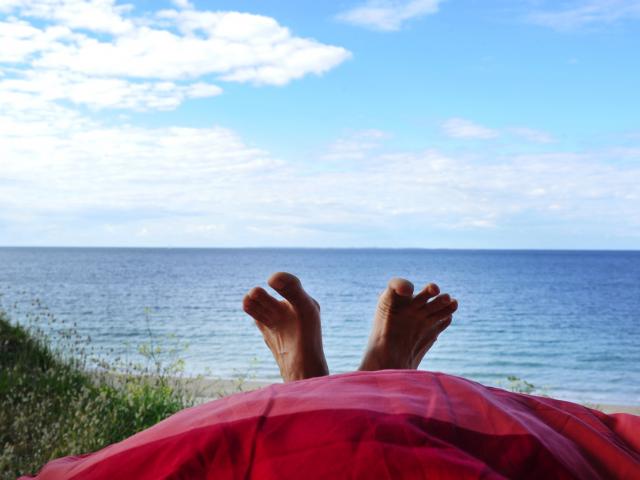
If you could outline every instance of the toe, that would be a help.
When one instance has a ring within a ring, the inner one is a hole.
[[[429,283],[425,288],[414,297],[414,303],[419,304],[423,304],[440,293],[440,290],[437,284]]]
[[[451,311],[451,313],[454,313],[458,308],[458,303],[457,299],[453,298],[450,305]]]
[[[451,299],[450,295],[445,293],[446,294],[441,294],[437,296],[430,301],[426,303],[424,307],[428,315],[438,312],[449,305],[451,303]]]
[[[448,315],[452,315],[458,308],[458,304],[457,300],[452,298],[450,302],[441,312],[443,312]]]
[[[389,281],[388,288],[396,294],[402,297],[410,297],[413,295],[414,287],[412,283],[405,279],[395,277],[397,278],[393,278]]]
[[[288,301],[289,301],[294,308],[303,311],[317,311],[318,305],[312,297],[307,294],[298,278],[290,273],[282,272],[278,272],[269,277],[268,284]]]
[[[387,289],[383,293],[380,300],[382,301],[390,306],[404,305],[410,302],[412,298],[414,287],[412,283],[405,279],[399,278],[393,278],[389,281]]]
[[[444,331],[445,329],[449,327],[452,321],[452,315],[449,315],[440,321],[437,326],[437,333],[438,335]]]
[[[268,312],[261,303],[253,299],[248,295],[246,295],[243,300],[243,310],[257,321],[266,324],[269,318],[269,314]]]
[[[441,319],[451,315],[457,310],[458,306],[457,300],[449,298],[436,303],[436,301],[430,302],[427,305],[427,315],[430,317],[436,317],[439,319]],[[432,306],[430,305],[435,304]]]
[[[275,313],[279,312],[282,308],[282,304],[275,298],[268,293],[261,287],[256,287],[249,291],[248,296],[251,300],[255,301],[261,304],[265,310]]]

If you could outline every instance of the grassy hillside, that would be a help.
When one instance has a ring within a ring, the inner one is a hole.
[[[179,410],[191,405],[192,400],[185,390],[171,385],[163,375],[141,375],[132,373],[88,374],[84,366],[88,363],[84,350],[80,349],[72,356],[54,349],[43,333],[11,323],[4,313],[0,312],[0,479],[14,479],[19,475],[36,473],[44,463],[56,457],[93,451],[123,439],[160,421]]]

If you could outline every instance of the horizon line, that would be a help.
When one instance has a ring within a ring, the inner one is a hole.
[[[623,248],[570,248],[504,247],[420,247],[402,246],[398,247],[380,246],[350,246],[346,247],[328,246],[319,247],[315,246],[221,246],[110,246],[106,245],[94,246],[50,245],[0,245],[0,249],[100,249],[109,249],[168,250],[414,250],[437,251],[527,251],[554,252],[640,252],[640,248],[635,249]]]

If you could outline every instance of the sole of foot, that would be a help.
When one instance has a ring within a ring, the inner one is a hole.
[[[327,375],[329,373],[323,349],[319,304],[304,290],[300,281],[296,276],[286,272],[278,272],[269,277],[268,284],[283,297],[283,301],[276,299],[261,287],[256,287],[249,291],[243,300],[243,310],[253,318],[266,344],[272,353],[279,367],[282,378],[286,382]]]

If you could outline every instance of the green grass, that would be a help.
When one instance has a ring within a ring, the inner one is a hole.
[[[74,329],[64,330],[63,336],[68,344],[54,348],[46,335],[40,330],[11,323],[5,314],[0,311],[0,479],[14,479],[19,475],[36,473],[47,461],[62,456],[91,452],[136,433],[193,404],[194,397],[182,383],[172,381],[175,364],[165,368],[159,358],[160,348],[152,346],[143,347],[139,352],[149,361],[147,366],[126,364],[124,369],[102,361],[87,368],[93,362]]]

